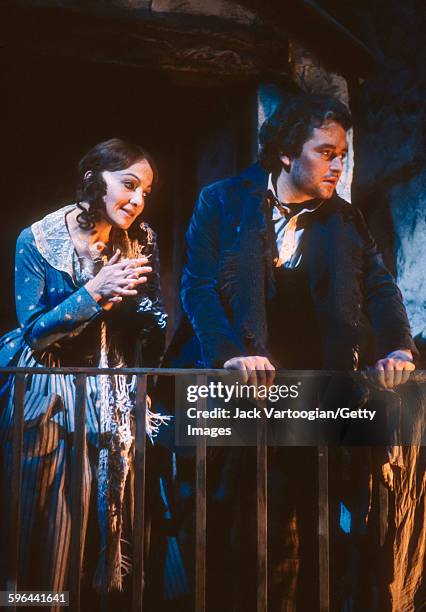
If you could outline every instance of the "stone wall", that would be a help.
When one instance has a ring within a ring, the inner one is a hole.
[[[225,0],[153,0],[149,3],[152,12],[170,12],[217,17],[243,24],[250,25],[258,20],[256,13],[242,6],[236,2]],[[135,0],[126,0],[131,4]],[[124,0],[115,0],[121,2]]]
[[[110,0],[16,0],[16,20],[6,15],[6,41],[4,47],[12,62],[18,56],[72,58],[102,64],[120,64],[153,71],[160,71],[168,77],[191,86],[200,87],[256,80],[265,74],[278,78],[283,76],[287,68],[288,45],[286,35],[280,31],[274,31],[264,23],[258,12],[245,8],[236,2],[224,0]],[[14,27],[19,22],[19,28]]]
[[[405,301],[414,334],[420,343],[426,342],[426,211],[426,150],[425,127],[426,103],[426,47],[424,40],[426,29],[426,8],[424,3],[413,0],[377,0],[367,5],[363,20],[367,22],[384,59],[363,82],[352,85],[351,94],[357,128],[355,134],[355,153],[357,162],[353,193],[357,202],[364,210],[389,266],[395,273]]]
[[[355,145],[356,167],[353,186],[354,201],[362,207],[389,267],[393,270],[402,293],[417,344],[422,354],[421,367],[426,368],[426,142],[425,134],[426,98],[426,8],[424,3],[416,0],[376,0],[369,2],[362,0],[363,10],[360,24],[375,43],[383,59],[370,73],[365,80],[351,83],[350,93],[355,121]],[[386,578],[387,602],[386,608],[395,612],[405,610],[422,610],[426,601],[425,566],[426,553],[425,538],[426,513],[425,508],[426,474],[425,469],[425,447],[413,445],[401,448],[398,462],[389,470],[394,480],[393,491],[389,499],[389,531],[385,547],[387,572]],[[407,402],[402,409],[416,422],[414,406]],[[424,409],[424,392],[419,385],[419,409]]]

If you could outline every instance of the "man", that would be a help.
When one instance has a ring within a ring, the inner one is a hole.
[[[415,349],[401,295],[385,266],[359,210],[336,195],[335,191],[347,152],[347,132],[352,123],[346,106],[326,96],[302,95],[293,97],[286,106],[280,107],[261,129],[259,162],[238,176],[210,185],[202,190],[187,232],[187,259],[182,278],[182,303],[194,334],[188,344],[184,333],[178,334],[169,354],[179,353],[179,358],[164,365],[193,365],[241,370],[245,382],[267,384],[273,380],[275,369],[354,370],[361,364],[374,365],[381,385],[391,388],[405,381],[414,367],[413,356]],[[314,449],[271,449],[269,465],[270,607],[274,610],[292,610],[297,599],[298,609],[315,609],[317,576],[299,564],[299,559],[315,557],[316,523],[314,514],[316,478]],[[254,486],[251,481],[244,492],[240,481],[246,477],[247,453],[236,457],[234,449],[213,464],[212,472],[218,483],[209,503],[210,522],[220,516],[208,548],[208,565],[218,581],[209,588],[213,598],[227,589],[225,567],[230,556],[220,552],[219,541],[226,547],[225,531],[243,534],[254,526],[241,519],[241,507],[247,507],[246,515],[253,515],[248,502]],[[254,601],[251,579],[240,579],[240,595],[247,596],[241,609],[250,610]],[[375,340],[375,353],[362,351],[369,328]],[[302,572],[302,582],[312,586],[296,595],[296,578]],[[219,506],[217,492],[223,489],[227,482],[228,501]],[[223,609],[225,598],[218,596],[211,609]],[[240,507],[239,528],[229,517]]]
[[[343,104],[329,97],[300,94],[278,110],[261,128],[260,164],[251,167],[239,176],[213,184],[202,190],[187,233],[187,259],[182,282],[182,303],[199,343],[202,365],[240,369],[250,377],[267,378],[275,367],[314,369],[357,369],[366,315],[372,327],[377,345],[375,366],[383,386],[391,387],[402,382],[414,368],[413,355],[415,348],[399,290],[386,268],[358,209],[338,197],[335,192],[347,151],[347,130],[352,126],[349,112]],[[372,362],[371,355],[362,355],[363,361]]]

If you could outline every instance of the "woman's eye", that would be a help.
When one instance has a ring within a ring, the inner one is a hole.
[[[150,196],[151,194],[151,192],[143,192],[142,194],[144,198],[146,198]]]
[[[130,181],[125,181],[124,184],[125,187],[130,190],[134,190],[134,183],[133,183]]]

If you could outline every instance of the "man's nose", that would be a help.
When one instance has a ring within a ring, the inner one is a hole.
[[[341,174],[343,170],[343,160],[338,156],[337,156],[333,158],[331,162],[330,167],[334,172]]]

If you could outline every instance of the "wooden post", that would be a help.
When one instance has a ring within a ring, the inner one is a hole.
[[[142,612],[143,606],[144,570],[145,516],[146,461],[146,399],[147,379],[146,375],[140,375],[137,380],[137,389],[135,415],[135,456],[134,460],[135,474],[134,529],[133,542],[134,557],[133,560],[133,582],[132,605],[132,612]]]
[[[268,532],[267,525],[267,424],[265,418],[261,418],[257,425],[257,576],[257,612],[267,612],[267,593],[268,589],[267,572],[267,536]]]
[[[195,581],[195,608],[196,612],[205,612],[206,606],[206,444],[204,436],[197,436],[196,445],[196,538]],[[205,385],[207,380],[207,376],[203,374],[197,374],[197,385]],[[206,409],[206,401],[203,397],[197,400],[197,409],[202,410]],[[203,426],[203,420],[199,425]]]
[[[10,562],[8,565],[9,570],[6,585],[6,591],[14,591],[18,590],[18,579],[20,534],[21,504],[22,468],[23,433],[24,421],[25,378],[23,374],[18,374],[15,379],[14,392],[14,405],[13,424],[12,447],[11,501],[10,506],[9,548]],[[15,605],[11,609],[16,610]]]
[[[82,374],[77,374],[76,381],[75,424],[74,441],[71,480],[71,539],[70,562],[70,604],[74,612],[80,612],[80,594],[82,563],[82,506],[84,479],[84,473],[86,457],[86,421],[85,417],[86,397],[86,375]]]
[[[388,524],[389,502],[389,494],[388,490],[386,486],[383,482],[379,481],[378,484],[379,517],[379,543],[381,547],[384,546],[386,539],[388,531]]]
[[[330,608],[329,558],[329,505],[328,498],[329,494],[328,485],[328,446],[320,446],[318,449],[318,500],[319,520],[318,524],[319,542],[319,588],[320,612],[329,612]]]

